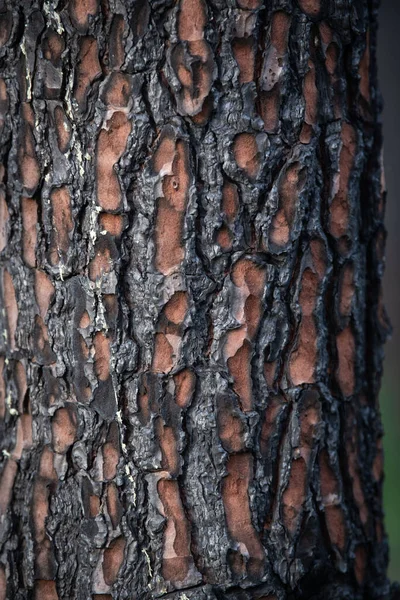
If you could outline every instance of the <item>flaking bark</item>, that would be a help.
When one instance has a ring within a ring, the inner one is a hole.
[[[383,221],[385,196],[376,72],[376,0],[45,0],[0,0],[0,126],[1,130],[0,247],[0,421],[2,441],[0,504],[0,600],[137,600],[164,597],[174,600],[393,599],[386,576],[387,543],[382,520],[382,431],[378,402],[383,343],[389,327],[380,295],[385,236]]]

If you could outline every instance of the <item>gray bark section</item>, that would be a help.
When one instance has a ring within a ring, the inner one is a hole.
[[[382,530],[380,455],[381,425],[377,400],[387,323],[379,300],[384,240],[380,154],[381,134],[375,64],[376,6],[374,2],[330,0],[322,3],[275,0],[265,3],[209,0],[192,4],[195,47],[178,22],[182,4],[155,0],[87,2],[12,2],[0,2],[1,39],[0,66],[7,93],[1,100],[3,187],[8,216],[0,267],[11,276],[18,309],[15,337],[10,322],[10,287],[3,275],[0,352],[3,357],[2,484],[4,491],[16,463],[11,497],[0,524],[1,598],[88,599],[97,594],[122,599],[164,597],[174,599],[379,599],[389,597],[386,538]],[[35,258],[31,265],[23,250],[23,198],[32,198],[37,210]],[[250,37],[254,48],[254,73],[250,82],[240,79],[238,48]],[[109,207],[100,204],[98,161],[98,152],[110,153],[104,176],[111,199],[121,190],[121,200]],[[168,213],[179,234],[178,249],[172,229],[162,230],[162,199],[170,194],[174,203],[181,189],[183,208]],[[42,321],[34,279],[43,271],[55,289]],[[226,349],[242,327],[247,331],[245,360],[229,361]],[[21,457],[15,451],[22,414],[32,418],[32,442],[26,441]],[[185,307],[177,322],[166,315],[168,301],[178,292],[184,293]],[[221,208],[225,187],[237,194],[237,209],[231,221]],[[284,49],[273,46],[273,16],[282,10],[288,33],[274,32]],[[349,307],[340,306],[346,264],[353,275]],[[101,220],[101,214],[122,215],[122,234],[113,234]],[[164,139],[172,146],[173,165],[156,167]],[[69,413],[60,433],[72,427],[72,440],[57,443],[57,417]],[[51,194],[63,185],[69,190],[63,212]],[[191,382],[183,402],[178,401],[180,376]],[[39,497],[45,507],[44,531],[38,529]],[[367,62],[369,97],[364,96],[362,62]],[[95,336],[111,351],[101,363]],[[271,117],[277,104],[277,123],[262,120],[263,105]],[[178,75],[183,65],[192,83],[186,89]],[[344,140],[343,122],[350,124],[354,141]],[[223,224],[230,240],[225,246],[217,240]],[[112,96],[122,72],[125,90]],[[183,579],[168,575],[168,565],[176,566]],[[252,385],[249,399],[245,375],[249,364]],[[206,14],[203,39],[198,18],[199,11]],[[165,352],[156,366],[157,338]],[[341,164],[341,152],[348,143],[353,148]],[[22,367],[28,384],[25,390],[17,370]],[[327,61],[334,56],[336,66],[330,74]],[[100,146],[100,136],[109,131],[109,141]],[[307,303],[312,305],[310,322],[306,321]],[[345,231],[335,234],[334,219]],[[316,82],[305,83],[313,69]],[[172,357],[167,342],[176,345]]]

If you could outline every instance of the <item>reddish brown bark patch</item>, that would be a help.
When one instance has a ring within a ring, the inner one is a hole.
[[[90,17],[94,17],[98,10],[98,0],[70,0],[68,7],[71,20],[74,25],[78,31],[82,32],[86,32],[89,24]]]
[[[95,517],[99,515],[100,513],[100,499],[98,496],[94,495],[90,495],[89,500],[89,513],[90,517]]]
[[[4,124],[4,119],[6,118],[10,103],[8,95],[6,83],[2,77],[0,77],[0,133],[2,129]],[[3,177],[0,178],[3,179]],[[2,168],[3,170],[3,165]]]
[[[357,135],[355,130],[350,124],[343,122],[341,134],[342,147],[340,152],[339,165],[339,181],[338,190],[332,201],[330,209],[330,232],[337,240],[348,233],[349,221],[351,208],[349,202],[348,191],[351,174],[354,165],[354,161],[357,148]]]
[[[227,474],[222,483],[222,495],[229,534],[235,542],[240,543],[245,552],[249,554],[249,566],[254,571],[261,572],[264,559],[264,551],[257,532],[252,522],[248,492],[249,484],[252,478],[253,463],[251,454],[247,453],[230,455],[227,462]]]
[[[236,262],[232,268],[231,279],[237,289],[233,295],[232,302],[235,317],[241,326],[227,332],[224,347],[224,355],[227,361],[227,365],[233,379],[233,386],[240,399],[241,406],[244,411],[252,410],[252,388],[250,359],[253,351],[253,341],[257,334],[262,312],[262,302],[265,286],[266,270],[251,260],[245,258]]]
[[[118,490],[116,483],[112,482],[107,485],[107,510],[111,520],[114,530],[119,524],[123,514],[123,508],[121,503],[119,499]]]
[[[7,579],[4,567],[0,564],[0,600],[6,600]]]
[[[65,48],[65,43],[63,37],[56,32],[52,30],[48,30],[42,41],[42,49],[43,55],[45,59],[51,61],[54,65],[58,65],[60,62],[61,55]]]
[[[318,90],[316,84],[316,80],[315,67],[313,62],[309,59],[308,64],[309,69],[305,76],[303,86],[303,93],[305,101],[305,127],[303,127],[301,135],[301,143],[310,143],[312,132],[312,127],[316,124],[318,113]]]
[[[183,223],[183,216],[181,212],[170,206],[165,199],[160,199],[158,205],[157,213],[156,236],[156,269],[166,275],[176,266],[180,264],[184,257],[184,250],[181,238]]]
[[[338,47],[336,43],[331,40],[333,40],[332,31],[325,23],[321,23],[320,30],[321,38],[326,47],[325,54],[325,64],[327,71],[330,76],[333,76],[336,72],[338,60]]]
[[[187,41],[194,41],[202,39],[204,36],[204,29],[207,21],[206,8],[205,4],[203,0],[180,0],[180,7],[178,23],[178,35],[179,39]]]
[[[103,563],[103,568],[104,580],[108,585],[112,585],[116,581],[119,572],[123,563],[126,541],[124,537],[120,536],[112,541],[109,546],[109,547],[104,550]]]
[[[213,109],[213,97],[211,93],[204,99],[202,109],[195,115],[191,115],[192,122],[199,126],[203,126],[207,124]]]
[[[188,298],[186,292],[176,292],[167,303],[164,308],[163,312],[166,318],[172,323],[177,324],[181,324],[185,317],[186,313],[188,309]]]
[[[328,532],[332,545],[337,547],[343,554],[346,542],[346,529],[344,513],[341,507],[337,505],[327,505],[325,508],[325,519]]]
[[[115,215],[108,213],[100,213],[100,227],[103,231],[107,231],[111,235],[116,237],[120,237],[124,227],[124,218],[120,215]]]
[[[255,41],[252,36],[245,38],[235,38],[232,43],[233,54],[239,68],[239,82],[242,84],[251,82],[254,78],[255,60]]]
[[[71,136],[71,126],[69,120],[68,120],[62,107],[61,106],[57,106],[54,111],[55,129],[57,138],[57,142],[60,152],[66,153],[69,148],[70,144]]]
[[[279,125],[279,115],[281,100],[281,92],[280,85],[281,75],[287,61],[287,54],[288,36],[291,19],[290,15],[282,11],[278,10],[272,14],[270,36],[271,43],[264,59],[262,82],[261,89],[258,96],[258,102],[260,115],[264,123],[264,129],[269,133],[273,133],[277,132]]]
[[[269,133],[274,133],[278,130],[279,120],[280,96],[279,86],[277,85],[269,92],[261,91],[259,95],[260,113],[262,119],[264,123],[264,130]]]
[[[196,379],[195,375],[193,371],[189,369],[184,369],[178,373],[174,375],[175,391],[175,400],[177,404],[180,408],[186,408],[190,403],[195,389]]]
[[[36,255],[35,255],[37,239],[37,226],[38,218],[37,201],[22,196],[21,201],[22,225],[23,230],[22,235],[22,244],[23,258],[26,265],[33,268],[36,264]]]
[[[240,399],[242,410],[247,411],[252,410],[252,395],[251,366],[250,364],[251,348],[250,343],[245,339],[243,343],[237,351],[234,356],[230,357],[227,362],[229,370],[233,378],[234,382],[233,386]]]
[[[287,484],[282,496],[282,517],[284,525],[292,537],[299,531],[303,512],[303,506],[306,499],[306,492],[308,484],[308,474],[311,452],[318,437],[317,433],[321,422],[321,408],[318,393],[312,390],[304,390],[299,401],[299,416],[300,434],[297,448],[294,453]]]
[[[336,336],[336,343],[339,363],[337,370],[337,379],[341,390],[344,396],[351,396],[354,392],[356,379],[355,370],[355,348],[356,350],[354,334],[350,325]]]
[[[233,151],[234,157],[239,168],[243,170],[250,179],[255,179],[258,173],[259,167],[259,153],[255,135],[248,133],[241,133],[235,137],[233,145]]]
[[[12,11],[6,10],[0,14],[0,48],[5,45],[9,40],[12,28],[13,22]]]
[[[292,535],[297,531],[306,495],[307,469],[306,463],[302,457],[292,461],[288,484],[282,496],[282,505],[283,521],[287,529]]]
[[[164,178],[162,187],[164,196],[170,205],[179,211],[184,211],[186,204],[189,185],[189,160],[187,143],[180,140],[178,140],[175,149],[175,155],[172,167],[172,175],[168,176]]]
[[[119,463],[119,451],[111,442],[107,442],[103,447],[103,475],[105,480],[112,480],[116,476],[118,461]]]
[[[366,44],[365,49],[363,55],[359,64],[359,76],[360,80],[359,87],[360,93],[362,97],[366,104],[366,107],[369,107],[370,101],[370,36],[369,31],[367,31],[366,38]],[[362,105],[361,109],[365,118],[369,116],[364,107]]]
[[[162,576],[169,581],[184,581],[188,573],[189,567],[192,560],[190,549],[191,538],[190,533],[190,526],[185,514],[180,496],[178,482],[174,480],[161,479],[158,483],[157,488],[167,521],[164,533],[164,543],[162,567]]]
[[[355,557],[354,570],[357,581],[359,586],[363,586],[365,580],[368,555],[365,545],[358,545],[355,551]]]
[[[67,407],[58,409],[54,414],[52,421],[52,444],[55,452],[63,454],[67,452],[67,451],[74,442],[76,438],[77,428],[77,414],[72,406]]]
[[[273,13],[271,23],[271,44],[276,50],[279,55],[282,56],[287,52],[288,35],[291,19],[290,15],[283,11],[278,10]]]
[[[77,66],[76,69],[76,78],[74,88],[74,96],[81,111],[85,110],[86,106],[87,97],[90,91],[91,86],[95,79],[101,75],[101,66],[99,62],[97,41],[92,37],[88,36],[81,39],[79,43],[80,47]]]
[[[6,314],[8,329],[8,336],[11,349],[15,351],[16,345],[15,336],[17,328],[18,314],[18,308],[14,286],[12,278],[8,271],[4,269],[3,276],[3,304]]]
[[[233,240],[233,235],[229,228],[224,225],[217,231],[216,239],[216,243],[220,246],[222,250],[227,251],[231,249]]]
[[[20,460],[24,449],[31,445],[32,438],[31,431],[32,419],[30,415],[21,415],[17,420],[15,442],[13,449],[11,453],[11,458],[14,460]]]
[[[261,298],[264,292],[265,286],[265,279],[266,275],[264,267],[248,259],[241,259],[235,263],[232,270],[231,278],[236,287],[243,288],[243,293],[247,296],[252,295],[258,298]]]
[[[304,383],[311,383],[315,381],[315,371],[317,360],[317,337],[316,326],[313,314],[316,300],[318,285],[318,278],[310,269],[306,269],[303,274],[302,281],[302,286],[299,301],[302,311],[301,323],[299,329],[297,345],[297,349],[292,353],[289,370],[291,379],[294,385],[300,385]]]
[[[110,32],[109,47],[110,67],[113,69],[119,69],[121,68],[125,58],[124,41],[125,22],[123,16],[117,13],[113,18]]]
[[[350,316],[352,311],[352,303],[355,291],[354,276],[354,267],[352,263],[346,263],[341,272],[340,279],[340,292],[339,313],[341,317],[346,318]]]
[[[153,170],[163,176],[166,174],[170,174],[175,156],[176,146],[176,142],[174,137],[168,134],[168,132],[163,132],[161,135],[161,139],[159,144],[153,156],[152,161]]]
[[[301,9],[309,16],[314,17],[318,16],[318,15],[320,11],[320,0],[299,0],[299,4]]]
[[[325,274],[327,257],[324,243],[317,239],[310,241],[310,248],[309,253],[311,261],[311,266],[304,269],[301,278],[301,287],[298,301],[301,309],[301,320],[299,325],[296,348],[291,355],[289,369],[289,374],[294,385],[298,385],[315,382],[315,373],[318,363],[318,338],[314,313],[316,308],[319,292],[320,285]]]
[[[111,480],[115,478],[120,457],[119,434],[118,426],[116,422],[112,422],[110,427],[106,443],[104,444],[102,449],[103,461],[103,476],[105,480]]]
[[[172,168],[172,174],[164,177],[162,188],[164,197],[158,200],[155,231],[155,263],[156,269],[165,275],[169,274],[179,266],[184,257],[184,251],[182,238],[183,220],[184,212],[186,207],[189,187],[189,161],[187,144],[179,140],[176,144]],[[166,144],[159,154],[155,162],[157,164],[165,163],[170,157],[170,150]]]
[[[48,334],[48,330],[41,316],[37,315],[35,317],[32,335],[33,347],[33,354],[34,352],[33,360],[39,364],[44,365],[50,365],[56,363],[56,356],[52,350]]]
[[[50,252],[50,261],[53,266],[59,264],[60,261],[66,260],[70,242],[70,237],[73,230],[73,226],[71,202],[70,192],[67,186],[61,186],[61,187],[53,189],[50,195],[50,201],[52,213],[52,236]]]
[[[53,452],[49,447],[45,447],[42,452],[40,460],[38,476],[36,478],[33,490],[32,512],[33,534],[35,549],[35,572],[38,579],[51,580],[55,578],[55,572],[56,568],[53,548],[52,543],[47,534],[46,527],[46,519],[49,513],[50,489],[50,485],[57,483],[57,476],[54,466],[54,456]]]
[[[155,372],[167,373],[171,371],[174,365],[175,359],[174,349],[168,340],[167,336],[163,333],[157,333],[155,337],[155,343],[153,359],[152,368]]]
[[[35,600],[59,600],[59,598],[56,587],[56,581],[46,580],[42,580],[36,580],[34,586],[34,591],[35,597],[34,595]]]
[[[107,325],[110,329],[115,330],[117,318],[119,309],[118,302],[118,298],[116,294],[103,294],[103,301],[105,309],[105,314]]]
[[[175,48],[172,55],[172,64],[177,77],[181,85],[181,89],[177,97],[178,108],[181,114],[193,117],[201,113],[211,89],[213,78],[214,63],[211,49],[208,43],[202,39],[189,42],[185,44],[178,44]]]
[[[29,406],[24,408],[24,402],[26,398],[26,394],[28,389],[26,373],[24,365],[18,360],[15,365],[15,381],[17,386],[18,394],[18,411],[22,414]]]
[[[32,108],[25,102],[22,106],[22,120],[20,132],[20,137],[18,149],[18,160],[19,172],[24,191],[27,196],[32,197],[36,190],[40,180],[40,170],[35,147],[35,141],[32,130],[34,122],[34,118]]]
[[[253,10],[259,8],[261,5],[261,0],[238,0],[238,6],[243,9],[249,10]]]
[[[103,332],[97,332],[94,338],[95,358],[95,371],[98,378],[102,381],[106,381],[110,374],[110,361],[111,357],[110,340]]]
[[[234,411],[230,402],[228,401],[220,401],[218,404],[217,421],[218,434],[224,449],[229,453],[239,452],[244,449],[244,441],[243,437],[244,429],[242,421]]]
[[[170,473],[171,477],[176,477],[179,473],[179,454],[177,448],[177,444],[173,428],[164,424],[161,418],[157,418],[156,430],[162,454],[162,468]]]
[[[0,356],[0,419],[4,419],[6,408],[5,400],[6,394],[5,382],[3,373],[4,365],[4,356]]]
[[[365,526],[368,522],[369,514],[368,507],[366,503],[363,487],[360,475],[359,462],[357,424],[351,412],[350,412],[347,418],[346,427],[346,433],[347,437],[346,444],[346,449],[348,461],[348,467],[349,473],[352,483],[352,488],[354,500],[358,509],[361,523]]]
[[[100,279],[105,275],[111,271],[113,267],[113,262],[109,245],[107,244],[107,240],[100,240],[95,249],[95,256],[91,261],[89,265],[89,277],[92,281],[96,281]]]
[[[328,454],[324,448],[319,456],[320,478],[321,500],[324,507],[325,516],[325,520],[328,532],[332,545],[337,547],[342,553],[345,549],[346,537],[346,531],[344,514],[340,504],[341,498],[339,492],[339,483],[329,463]]]
[[[271,437],[274,433],[278,417],[284,409],[284,403],[281,397],[277,396],[271,396],[265,413],[260,434],[260,449],[261,453],[264,457],[267,456],[270,444]]]
[[[107,81],[105,89],[103,93],[103,100],[107,107],[112,108],[125,108],[128,106],[131,96],[131,83],[130,76],[120,72],[116,71],[111,73]]]
[[[2,471],[0,482],[0,516],[5,515],[10,504],[12,497],[14,483],[17,472],[18,466],[15,460],[8,459]]]
[[[310,452],[315,442],[318,427],[321,421],[321,409],[317,394],[311,390],[303,391],[301,403],[301,410],[299,419],[300,423],[300,436],[299,449],[308,466],[310,456]]]
[[[8,242],[8,225],[9,215],[7,203],[5,197],[4,191],[0,188],[0,254],[4,249]]]
[[[315,373],[318,363],[318,353],[317,342],[318,338],[314,313],[316,307],[319,291],[319,287],[325,273],[326,267],[326,252],[324,244],[320,241],[315,239],[310,242],[310,256],[312,266],[304,269],[301,279],[301,287],[298,301],[301,309],[301,320],[299,326],[296,349],[291,354],[289,369],[289,374],[294,385],[300,385],[306,383],[313,383],[315,380]]]
[[[139,416],[140,422],[144,425],[148,424],[150,419],[151,410],[150,405],[149,391],[147,387],[147,382],[145,377],[138,395],[138,400]]]
[[[28,449],[32,447],[32,416],[29,414],[21,414],[19,421],[20,426],[21,424],[22,447],[22,451]]]
[[[247,334],[250,340],[254,339],[257,333],[261,317],[261,305],[260,298],[252,294],[251,293],[245,301],[244,310],[245,319],[247,330]]]
[[[230,182],[225,182],[223,187],[222,194],[222,199],[221,208],[225,216],[228,223],[232,223],[235,219],[238,213],[239,209],[239,199],[238,195],[237,186]]]
[[[279,248],[283,248],[288,244],[292,227],[294,222],[300,193],[302,191],[303,183],[301,175],[302,169],[300,163],[292,163],[286,169],[280,179],[278,190],[279,194],[278,209],[272,221],[269,239],[271,244]]]
[[[43,320],[46,315],[51,301],[54,295],[55,290],[53,285],[48,275],[43,271],[35,268],[35,284],[34,282],[36,302],[39,308],[40,314]]]
[[[97,143],[96,162],[97,192],[98,201],[100,205],[104,210],[109,211],[116,210],[120,207],[122,198],[120,183],[116,172],[114,166],[121,157],[125,150],[128,138],[131,131],[131,124],[126,115],[122,112],[115,112],[107,123],[107,129],[102,129],[99,135]]]
[[[171,55],[171,64],[180,83],[181,87],[176,96],[179,112],[184,115],[193,116],[197,115],[202,111],[204,103],[210,92],[214,73],[214,62],[210,45],[204,38],[204,29],[207,19],[206,5],[203,0],[181,0],[178,21],[178,37],[180,42],[173,47]]]

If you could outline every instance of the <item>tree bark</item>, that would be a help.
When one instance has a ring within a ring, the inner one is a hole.
[[[386,576],[387,544],[382,519],[382,431],[378,401],[384,340],[389,327],[380,296],[385,237],[383,222],[385,198],[376,68],[376,0],[4,0],[0,1],[1,255],[0,423],[2,439],[0,509],[0,599],[87,600],[168,598],[174,600],[382,599],[392,597]]]

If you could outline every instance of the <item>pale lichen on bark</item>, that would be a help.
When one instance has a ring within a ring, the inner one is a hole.
[[[387,544],[382,521],[382,432],[378,402],[384,338],[389,330],[381,295],[385,232],[383,221],[385,199],[376,69],[376,0],[15,0],[0,0],[0,334],[0,428],[2,440],[0,504],[0,600],[91,600],[168,598],[186,600],[380,599],[393,597],[386,576]]]

